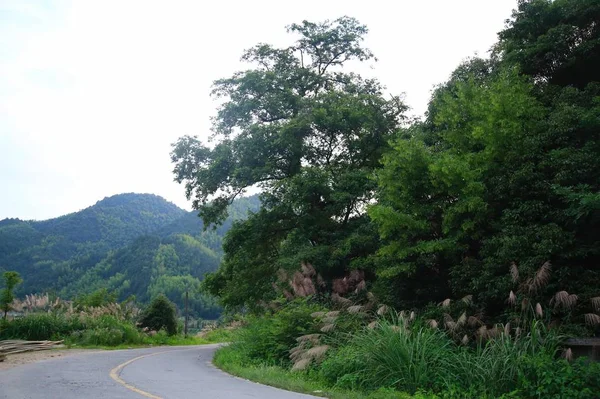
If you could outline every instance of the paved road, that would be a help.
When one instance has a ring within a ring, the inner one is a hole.
[[[217,345],[208,346],[157,348],[124,350],[77,354],[20,366],[0,372],[0,399],[34,399],[43,398],[78,399],[82,398],[123,399],[149,398],[156,399],[241,399],[250,398],[273,399],[306,399],[315,397],[280,390],[233,377],[213,367],[210,362]]]

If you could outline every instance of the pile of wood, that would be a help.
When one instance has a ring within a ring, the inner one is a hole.
[[[35,341],[13,340],[5,340],[0,342],[0,361],[3,361],[6,355],[20,353],[24,352],[46,350],[51,349],[57,345],[61,345],[63,341]]]

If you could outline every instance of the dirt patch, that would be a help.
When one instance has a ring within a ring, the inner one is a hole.
[[[0,361],[0,371],[12,368],[21,365],[54,358],[58,358],[81,353],[98,352],[98,349],[54,349],[52,350],[29,352],[7,355],[4,361]]]

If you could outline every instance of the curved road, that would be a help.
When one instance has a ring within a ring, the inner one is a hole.
[[[113,399],[141,399],[145,398],[158,399],[241,399],[250,398],[273,399],[307,399],[313,396],[289,392],[258,384],[228,375],[211,365],[212,356],[218,345],[208,345],[191,347],[166,347],[142,349],[121,350],[76,354],[19,366],[0,372],[0,399],[21,399],[54,398],[69,399],[92,398]]]

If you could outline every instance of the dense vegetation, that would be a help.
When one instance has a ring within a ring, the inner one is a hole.
[[[159,295],[154,298],[140,319],[140,325],[141,327],[156,331],[165,330],[169,335],[173,335],[177,333],[177,327],[176,310],[173,304],[163,295]]]
[[[213,271],[217,268],[222,252],[222,237],[234,219],[246,217],[247,211],[257,207],[257,197],[242,198],[230,207],[232,216],[216,230],[203,230],[203,225],[194,212],[186,212],[158,196],[143,194],[123,194],[103,199],[93,206],[72,214],[41,222],[10,219],[0,221],[0,270],[13,270],[20,273],[24,281],[15,293],[19,296],[34,293],[49,292],[67,299],[105,289],[116,295],[115,299],[124,300],[132,295],[144,304],[162,292],[182,310],[185,290],[189,292],[191,314],[195,316],[215,319],[221,311],[213,299],[199,291],[199,285],[205,273]]]
[[[223,243],[224,258],[218,270],[208,276],[203,285],[230,310],[249,310],[254,314],[234,345],[223,350],[229,361],[245,367],[276,366],[298,370],[328,386],[365,390],[384,389],[425,392],[450,397],[592,397],[600,385],[597,367],[584,363],[555,362],[562,334],[595,335],[600,326],[600,136],[600,0],[520,0],[488,59],[472,58],[457,67],[448,81],[434,89],[425,117],[412,122],[405,118],[406,108],[397,97],[388,97],[379,83],[343,70],[346,62],[370,60],[374,55],[361,45],[367,28],[348,16],[323,23],[304,22],[287,27],[298,40],[287,49],[261,44],[246,51],[242,58],[253,67],[215,82],[214,93],[223,100],[213,126],[215,145],[208,147],[195,137],[183,137],[173,146],[174,173],[206,223],[219,223],[227,217],[227,205],[250,187],[261,187],[261,208],[245,220],[234,223]],[[285,302],[302,297],[302,304]],[[388,307],[408,313],[387,312]],[[343,334],[327,338],[333,330]]]
[[[29,295],[23,300],[17,299],[12,302],[13,309],[19,312],[19,317],[0,321],[0,340],[9,339],[40,340],[62,340],[67,346],[120,347],[155,345],[185,345],[218,342],[227,338],[227,330],[215,329],[202,336],[184,336],[182,319],[175,319],[175,305],[161,295],[142,311],[134,301],[128,300],[120,303],[114,302],[114,295],[102,290],[92,294],[82,296],[76,301],[67,301],[51,297],[47,294]]]

